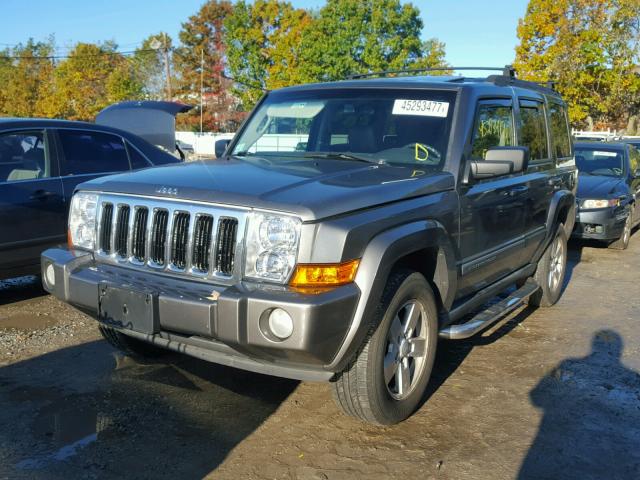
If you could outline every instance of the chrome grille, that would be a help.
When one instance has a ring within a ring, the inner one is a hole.
[[[180,212],[175,215],[173,226],[171,256],[171,262],[174,267],[178,269],[184,269],[186,265],[186,260],[188,238],[190,219],[190,213]]]
[[[167,234],[168,214],[168,210],[157,210],[154,215],[152,226],[150,254],[150,259],[156,266],[165,266],[165,257]]]
[[[240,279],[241,269],[237,258],[241,258],[242,240],[248,209],[178,201],[169,199],[106,194],[100,194],[96,256],[99,261],[113,263],[134,268],[160,271],[174,275],[187,275],[228,284]]]
[[[103,251],[107,253],[111,253],[111,237],[113,217],[113,204],[109,203],[105,203],[103,206],[101,224],[101,235],[100,240]]]
[[[238,221],[233,218],[222,218],[218,224],[218,229],[216,253],[216,266],[218,270],[228,275],[233,270],[234,262],[234,250],[230,247],[235,243]]]
[[[211,266],[210,261],[211,256],[210,253],[214,218],[209,215],[199,215],[195,223],[193,245],[192,261],[194,268],[197,268],[201,272],[208,272]]]
[[[116,224],[114,245],[115,251],[119,256],[124,257],[127,255],[128,232],[129,226],[129,219],[130,207],[127,205],[122,205],[118,207],[117,221]]]

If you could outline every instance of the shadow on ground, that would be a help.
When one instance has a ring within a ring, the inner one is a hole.
[[[31,276],[22,277],[0,280],[0,306],[18,302],[24,300],[35,298],[47,295],[47,293],[43,288],[39,277]]]
[[[593,336],[591,353],[583,358],[569,358],[557,365],[530,393],[531,402],[544,412],[538,433],[522,465],[518,478],[522,480],[535,479],[625,479],[640,478],[640,456],[637,449],[640,444],[640,374],[625,367],[620,360],[623,349],[623,341],[619,334],[611,330],[601,330]]]
[[[191,358],[171,354],[162,362],[140,363],[116,353],[104,342],[90,342],[0,368],[0,436],[0,478],[44,478],[51,479],[84,478],[166,478],[199,479],[216,469],[230,451],[264,422],[295,389],[298,382],[254,374],[207,363]]]

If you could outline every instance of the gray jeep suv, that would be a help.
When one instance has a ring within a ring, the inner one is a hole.
[[[436,77],[412,75],[342,81],[285,88],[265,95],[220,158],[95,179],[77,187],[69,215],[69,247],[46,250],[42,255],[43,284],[49,292],[96,318],[105,339],[129,354],[152,355],[170,349],[229,366],[284,377],[332,382],[337,402],[347,413],[372,423],[391,424],[405,419],[419,406],[431,374],[438,338],[461,339],[478,333],[521,304],[552,306],[561,294],[566,265],[566,240],[574,225],[576,177],[565,105],[554,90],[515,79],[511,72],[486,78]],[[505,298],[485,310],[486,302],[506,290]]]

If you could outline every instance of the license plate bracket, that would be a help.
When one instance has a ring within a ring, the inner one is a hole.
[[[98,286],[98,320],[105,325],[124,330],[130,330],[146,334],[154,334],[159,333],[158,302],[158,295],[152,291],[119,286],[104,282]]]

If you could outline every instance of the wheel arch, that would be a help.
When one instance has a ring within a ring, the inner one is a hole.
[[[430,219],[402,225],[380,233],[369,242],[363,254],[355,281],[361,292],[361,296],[352,323],[343,343],[332,363],[327,367],[333,371],[340,371],[356,351],[370,327],[366,320],[371,317],[391,272],[395,267],[407,267],[423,274],[432,287],[440,308],[449,308],[453,302],[457,286],[457,266],[454,246],[450,236],[439,222]]]

